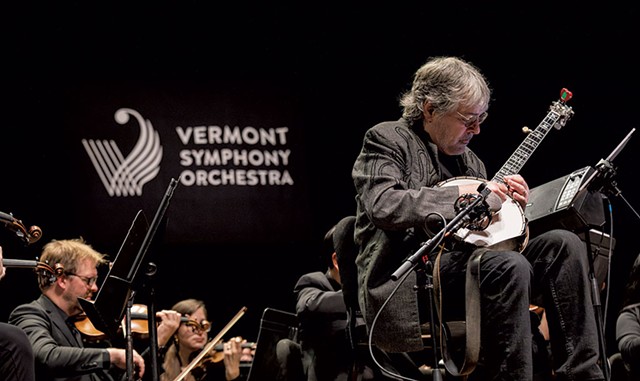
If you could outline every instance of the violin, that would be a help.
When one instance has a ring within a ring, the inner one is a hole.
[[[0,212],[0,222],[4,224],[6,228],[12,231],[26,244],[31,244],[39,240],[42,235],[42,231],[39,227],[34,225],[27,229],[27,227],[23,224],[21,220],[17,219],[10,214]]]
[[[140,304],[133,304],[131,311],[131,332],[134,337],[141,339],[147,339],[149,334],[148,317],[148,309],[146,305]],[[84,339],[89,342],[99,342],[107,338],[108,335],[97,329],[86,315],[82,313],[74,323],[75,327],[80,331]],[[187,322],[188,318],[185,316],[181,316],[181,322]]]
[[[223,349],[224,351],[224,343],[219,341],[219,344],[215,345],[206,355],[202,360],[200,364],[195,367],[205,367],[211,363],[217,363],[223,360],[224,356]],[[242,349],[249,349],[253,352],[256,348],[256,342],[244,342],[240,344]]]
[[[243,316],[247,309],[246,307],[242,307],[240,310],[218,334],[214,337],[186,367],[184,367],[182,371],[173,381],[182,381],[194,368],[198,367],[202,369],[207,368],[204,366],[212,357],[211,352],[216,346],[221,344],[221,339],[224,334]]]
[[[209,351],[206,354],[193,368],[191,372],[195,379],[196,380],[203,380],[207,379],[207,374],[210,370],[224,359],[224,342],[219,342]],[[253,359],[253,354],[256,348],[256,343],[250,342],[241,342],[241,348],[243,348],[241,362],[250,366]],[[250,349],[250,353],[245,352],[245,349]],[[243,340],[240,338],[235,338],[231,340]],[[195,352],[194,356],[198,353],[202,352]]]

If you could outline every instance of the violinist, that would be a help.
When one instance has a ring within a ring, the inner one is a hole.
[[[17,327],[2,322],[0,325],[0,380],[7,381],[35,381],[34,358],[33,351],[26,335],[22,330]],[[3,259],[2,248],[0,245],[0,280],[4,277],[6,269],[3,265]]]
[[[83,312],[77,298],[81,297],[90,300],[97,291],[98,266],[106,263],[105,256],[94,249],[81,238],[64,240],[53,240],[44,246],[40,258],[40,262],[47,265],[37,271],[38,284],[42,294],[39,298],[29,303],[18,306],[10,313],[9,322],[21,328],[27,334],[35,356],[36,379],[40,381],[57,380],[74,380],[87,381],[112,380],[111,367],[126,369],[126,350],[118,348],[85,348],[81,335],[74,324],[74,319]],[[143,377],[145,369],[144,359],[134,350],[133,355],[134,368],[137,376]]]
[[[171,309],[186,317],[187,321],[181,323],[173,335],[173,339],[167,348],[160,348],[159,353],[164,355],[160,377],[160,381],[172,381],[188,367],[208,342],[208,335],[211,325],[207,319],[207,311],[203,302],[195,299],[186,299],[175,304]],[[247,340],[237,337],[223,343],[221,351],[213,351],[205,357],[201,363],[196,366],[184,380],[191,381],[235,380],[239,381],[247,377],[241,371],[240,362],[251,360],[251,350],[245,346]]]

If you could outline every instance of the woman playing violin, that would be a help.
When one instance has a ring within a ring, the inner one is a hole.
[[[203,302],[195,299],[186,299],[175,304],[171,309],[189,319],[181,323],[173,335],[173,340],[168,344],[167,349],[161,348],[160,353],[165,353],[160,376],[160,381],[172,381],[185,369],[207,344],[209,331],[211,326],[207,319],[207,311]],[[202,363],[197,365],[184,380],[190,381],[215,380],[241,380],[240,363],[251,359],[250,349],[246,347],[246,340],[236,337],[223,344],[221,354],[215,351],[203,359]]]

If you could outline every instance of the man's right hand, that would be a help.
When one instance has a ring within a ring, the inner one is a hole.
[[[110,356],[110,360],[112,364],[121,369],[126,369],[126,350],[117,348],[107,348]],[[136,371],[136,373],[140,378],[144,375],[145,367],[144,359],[133,349],[133,356],[134,368]]]

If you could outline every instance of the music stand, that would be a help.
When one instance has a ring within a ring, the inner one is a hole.
[[[591,174],[581,186],[580,190],[591,190],[613,195],[619,196],[621,192],[617,189],[617,185],[613,178],[615,171],[612,162],[622,150],[630,139],[636,128],[632,128],[629,132],[607,158],[600,160]],[[606,348],[600,299],[600,289],[596,281],[593,256],[589,254],[589,271],[591,282],[594,312],[596,319],[597,329],[599,341],[600,359],[600,365],[604,374],[605,380],[610,380],[611,370],[606,353]],[[587,231],[585,238],[588,252],[591,247],[590,235]]]
[[[135,257],[142,245],[143,239],[148,231],[148,223],[144,213],[141,209],[136,215],[104,282],[93,301],[78,297],[81,306],[95,328],[103,332],[113,339],[118,333],[119,327],[132,291],[131,287],[133,280],[128,273],[134,262]]]
[[[596,182],[595,181],[599,173],[598,168],[603,164],[608,163],[612,163],[613,161],[623,149],[626,145],[630,139],[635,130],[633,127],[625,137],[607,157],[606,159],[600,161],[596,166],[596,170],[592,171],[589,177],[581,184],[580,189],[581,190],[587,189],[587,187],[592,186],[593,188],[592,182]]]
[[[561,228],[577,232],[587,231],[591,226],[602,227],[606,222],[604,206],[602,200],[602,193],[606,193],[605,180],[608,175],[606,172],[607,168],[623,149],[631,138],[636,128],[633,128],[607,157],[595,166],[587,166],[569,174],[531,189],[527,206],[525,212],[528,222],[530,236],[534,236],[555,228]]]
[[[602,201],[603,194],[613,194],[617,196],[621,193],[617,188],[616,182],[612,178],[615,173],[612,162],[625,147],[635,131],[633,127],[606,159],[602,159],[593,167],[586,167],[564,177],[530,190],[529,201],[532,207],[527,207],[527,214],[531,233],[537,230],[547,231],[557,226],[571,230],[580,235],[586,243],[589,261],[589,277],[591,285],[594,313],[596,321],[600,356],[600,364],[606,380],[610,380],[610,368],[607,358],[600,298],[600,292],[594,264],[596,258],[591,255],[591,226],[601,227],[606,223]],[[549,197],[548,191],[554,189],[558,184],[560,191],[558,197]],[[588,197],[591,193],[595,193],[597,197]],[[548,202],[554,203],[549,207]]]
[[[121,248],[106,278],[94,300],[78,298],[80,304],[89,319],[97,329],[105,333],[112,339],[117,335],[119,326],[125,312],[127,312],[127,372],[130,379],[133,373],[132,346],[130,331],[131,319],[130,310],[126,309],[130,304],[134,290],[134,283],[137,279],[138,270],[146,255],[148,249],[163,218],[175,189],[178,184],[178,180],[172,178],[149,229],[142,211],[138,212]],[[149,306],[148,312],[152,369],[153,379],[157,379],[157,341],[155,328],[155,313],[153,306]]]

